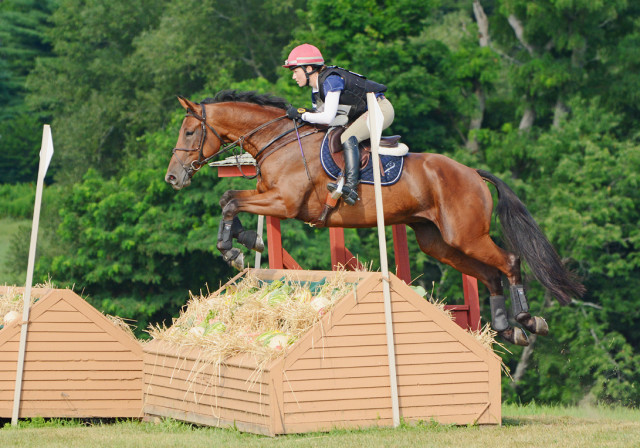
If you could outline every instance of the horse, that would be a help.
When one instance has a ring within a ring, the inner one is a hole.
[[[522,346],[529,345],[526,331],[540,335],[548,334],[548,325],[542,317],[531,315],[522,281],[520,258],[524,259],[539,282],[564,306],[585,293],[585,287],[564,266],[554,249],[522,202],[503,180],[486,171],[469,167],[440,154],[410,152],[405,156],[404,171],[398,182],[382,189],[385,225],[405,224],[413,229],[420,249],[425,253],[463,273],[478,278],[490,292],[492,327],[505,341]],[[287,101],[272,95],[226,90],[198,104],[181,97],[177,98],[186,112],[164,180],[177,191],[191,184],[191,177],[212,158],[232,148],[239,148],[255,157],[258,172],[256,190],[229,190],[221,196],[222,219],[218,233],[217,247],[227,263],[239,269],[243,267],[243,253],[232,245],[234,239],[249,249],[262,251],[265,245],[255,231],[244,229],[237,215],[242,212],[317,223],[325,207],[327,176],[322,168],[319,155],[320,144],[328,128],[286,118]],[[373,185],[359,184],[359,199],[353,207],[339,203],[323,224],[329,227],[368,228],[377,226]],[[497,188],[498,198],[496,210],[509,251],[498,247],[489,235],[494,203],[487,182]],[[509,323],[501,275],[508,279],[513,318],[520,326]]]

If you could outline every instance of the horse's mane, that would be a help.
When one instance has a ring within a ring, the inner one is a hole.
[[[289,102],[282,98],[269,94],[260,94],[255,91],[222,90],[216,94],[213,98],[207,98],[201,102],[207,104],[226,102],[244,102],[256,104],[262,106],[270,106],[286,110],[289,105]]]

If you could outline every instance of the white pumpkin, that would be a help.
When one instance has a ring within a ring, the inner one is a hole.
[[[318,312],[322,310],[331,304],[331,302],[327,297],[321,296],[316,296],[310,303],[313,308]]]
[[[199,326],[195,327],[194,327],[189,330],[189,333],[194,336],[201,337],[204,335],[205,331],[205,330],[203,327]]]
[[[4,324],[7,325],[20,317],[20,314],[16,311],[9,311],[4,317]]]

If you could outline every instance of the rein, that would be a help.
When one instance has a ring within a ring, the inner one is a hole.
[[[245,151],[243,145],[245,140],[266,127],[271,124],[286,118],[285,114],[262,124],[232,142],[225,142],[216,130],[206,122],[206,109],[204,103],[201,103],[202,115],[197,114],[194,110],[188,109],[186,116],[192,116],[201,122],[201,137],[197,148],[173,148],[172,153],[176,157],[187,174],[189,178],[203,166],[215,157],[234,148],[239,147],[241,151]],[[220,142],[220,149],[215,153],[208,157],[204,157],[203,148],[207,133],[207,127],[211,130]],[[178,151],[193,152],[198,150],[198,161],[194,160],[187,164],[182,161],[176,153]],[[281,134],[270,141],[261,149],[257,153],[255,157],[256,160],[267,148],[280,139],[297,129],[297,127]],[[238,161],[237,161],[239,169],[244,178],[252,179],[260,175],[260,171],[259,167],[261,163],[257,164],[257,173],[251,177],[244,174]],[[274,151],[270,151],[265,157],[271,154]]]

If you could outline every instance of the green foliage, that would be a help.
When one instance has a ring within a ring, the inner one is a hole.
[[[2,153],[0,160],[0,184],[34,181],[37,175],[38,163],[37,151],[39,150],[41,130],[43,121],[40,112],[27,108],[23,100],[27,92],[26,79],[35,64],[36,58],[46,54],[51,50],[46,40],[47,18],[53,7],[53,1],[17,0],[7,0],[0,3],[0,105],[0,146]]]
[[[0,217],[23,218],[31,219],[33,213],[35,197],[35,184],[24,184],[8,185],[10,184],[0,185]]]

